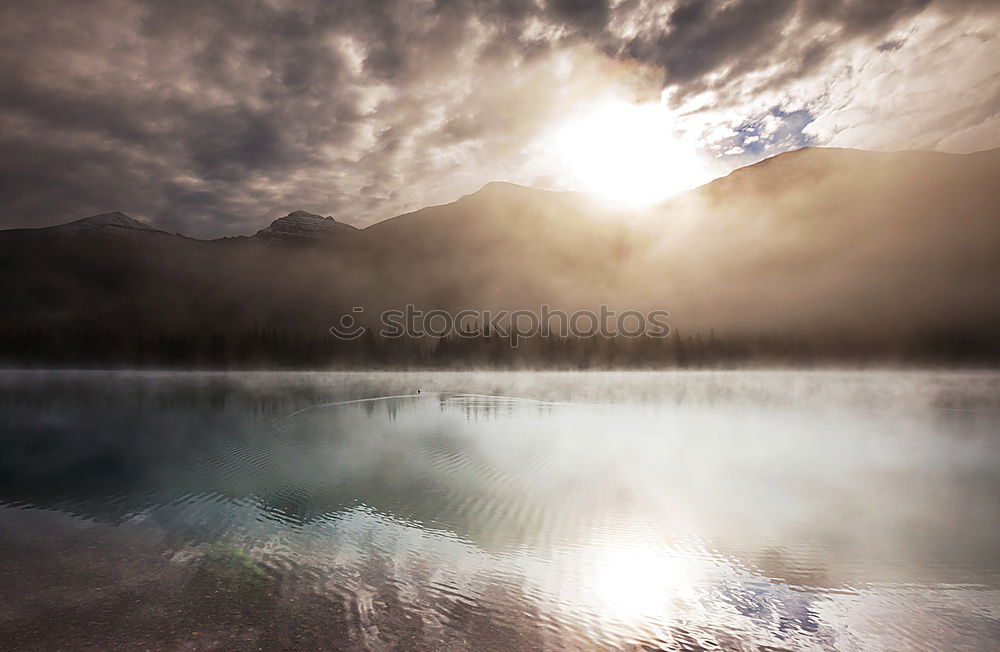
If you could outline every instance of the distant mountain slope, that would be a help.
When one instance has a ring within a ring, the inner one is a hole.
[[[608,304],[618,309],[669,309],[672,325],[686,332],[783,333],[874,341],[937,336],[996,340],[1000,321],[1000,150],[964,155],[917,152],[884,153],[812,148],[772,157],[642,212],[612,211],[579,193],[555,193],[498,182],[449,204],[422,209],[360,230],[332,219],[296,210],[250,237],[203,241],[166,234],[116,212],[55,227],[0,232],[0,318],[4,328],[183,330],[244,328],[253,324],[324,334],[328,325],[353,306],[365,306],[368,315],[410,303],[428,309],[536,308],[543,303],[570,309]]]
[[[661,272],[674,281],[672,304],[677,315],[690,315],[692,327],[705,328],[713,323],[752,328],[776,327],[876,334],[931,329],[982,330],[986,324],[1000,324],[1000,187],[1000,150],[964,155],[923,152],[886,153],[828,149],[807,149],[783,154],[742,169],[666,203],[656,213],[657,246],[652,255],[665,262]]]
[[[66,224],[48,227],[49,231],[62,234],[100,233],[117,234],[136,231],[147,232],[155,232],[164,233],[148,225],[140,222],[120,212],[111,212],[77,220]]]

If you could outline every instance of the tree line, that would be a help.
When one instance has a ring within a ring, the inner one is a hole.
[[[341,340],[326,332],[304,332],[255,325],[240,331],[139,332],[35,327],[16,330],[0,330],[0,365],[11,367],[233,369],[274,369],[537,368],[556,369],[645,368],[732,368],[745,366],[892,363],[960,365],[1000,363],[1000,348],[997,343],[960,334],[931,333],[920,337],[875,342],[854,340],[846,337],[807,338],[786,334],[770,334],[718,336],[715,332],[684,334],[676,330],[667,337],[530,337],[520,339],[516,347],[505,337],[487,332],[467,333],[439,338],[384,338],[370,331],[355,340]]]

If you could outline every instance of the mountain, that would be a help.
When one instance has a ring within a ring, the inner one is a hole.
[[[669,258],[661,272],[672,280],[672,306],[690,316],[696,329],[738,321],[742,328],[856,334],[868,337],[891,337],[919,332],[985,333],[1000,323],[1000,191],[994,181],[1000,177],[1000,150],[963,155],[929,152],[870,152],[853,150],[810,148],[783,154],[742,169],[668,202],[655,213],[655,228],[661,245],[652,256]]]
[[[66,236],[86,235],[91,236],[97,235],[123,239],[129,239],[137,234],[166,233],[144,223],[138,221],[120,212],[110,212],[76,220],[65,224],[48,227],[41,230],[51,233]]]
[[[301,210],[296,210],[274,221],[267,227],[258,231],[255,235],[259,239],[278,242],[295,243],[302,243],[317,240],[328,240],[344,237],[345,234],[357,231],[356,227],[340,222],[329,216],[324,217]]]
[[[1000,150],[963,155],[808,148],[766,159],[644,211],[610,210],[581,193],[552,192],[495,182],[454,202],[395,217],[362,229],[300,210],[287,214],[253,236],[206,241],[167,234],[115,212],[56,227],[0,231],[0,330],[123,333],[234,332],[256,326],[323,336],[334,321],[357,305],[365,309],[362,320],[374,321],[381,310],[412,304],[423,309],[538,309],[542,303],[569,311],[606,305],[617,310],[669,310],[671,325],[682,332],[742,336],[778,334],[880,347],[894,343],[931,341],[995,350],[1000,322]]]

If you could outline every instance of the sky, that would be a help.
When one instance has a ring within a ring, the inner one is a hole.
[[[983,0],[664,0],[383,0],[171,0],[94,0],[83,4],[48,0],[13,0],[0,5],[0,228],[44,226],[108,211],[121,211],[166,230],[204,238],[253,233],[280,215],[300,208],[361,226],[429,205],[447,203],[494,180],[653,202],[770,155],[805,146],[940,150],[960,153],[1000,147],[1000,3]]]

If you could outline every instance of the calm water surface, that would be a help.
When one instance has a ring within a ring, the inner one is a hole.
[[[1000,374],[894,372],[856,372],[179,374],[142,372],[0,372],[0,649],[410,649],[433,650],[644,649],[991,650],[1000,644]]]

